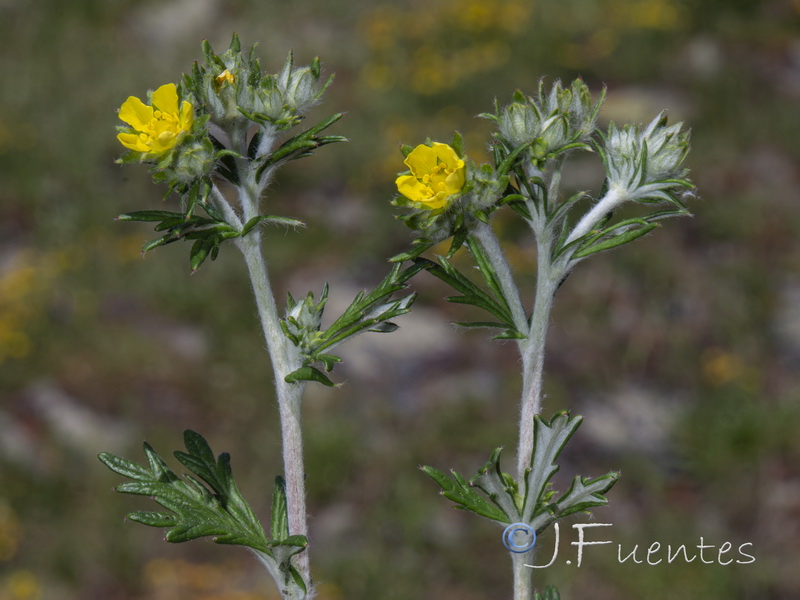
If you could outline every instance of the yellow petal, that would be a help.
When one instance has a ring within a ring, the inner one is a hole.
[[[131,133],[119,133],[117,138],[123,146],[129,149],[141,152],[149,152],[149,146],[142,141],[139,135]]]
[[[463,167],[463,161],[461,161],[453,148],[446,144],[434,142],[431,149],[432,149],[437,159],[441,162],[445,164],[447,168],[452,169],[458,168],[460,162]]]
[[[189,130],[194,122],[194,108],[192,104],[184,100],[181,105],[180,120],[180,130]]]
[[[397,178],[395,182],[399,193],[413,201],[421,202],[426,200],[432,196],[432,190],[427,186],[423,184],[413,176],[409,175],[404,175]]]
[[[446,192],[439,192],[432,197],[426,200],[422,201],[428,207],[433,210],[435,210],[444,207],[446,203],[449,196]]]
[[[141,131],[145,129],[153,119],[153,111],[152,107],[146,105],[137,97],[130,96],[122,105],[119,110],[118,115],[120,119],[128,124],[135,129]]]
[[[463,166],[454,172],[448,175],[445,181],[446,191],[450,194],[458,193],[463,187],[465,183],[465,169]]]
[[[426,145],[418,145],[407,157],[404,162],[409,168],[415,177],[420,178],[426,174],[430,174],[432,170],[438,165],[436,153],[433,148]]]
[[[154,107],[165,113],[172,115],[178,115],[178,96],[175,84],[170,83],[160,86],[152,95],[152,103]]]

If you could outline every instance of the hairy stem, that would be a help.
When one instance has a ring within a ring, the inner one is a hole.
[[[490,225],[477,220],[471,228],[470,232],[480,244],[497,275],[499,283],[511,313],[515,326],[520,333],[525,333],[529,327],[527,318],[517,285],[514,280],[513,275],[504,254]]]
[[[565,243],[567,245],[587,234],[604,216],[626,200],[625,194],[615,189],[609,189],[605,196],[589,211],[585,214],[572,230]]]
[[[281,426],[283,462],[286,487],[288,527],[290,535],[308,536],[301,418],[301,400],[305,386],[303,382],[287,383],[285,377],[301,366],[298,352],[284,335],[280,325],[280,320],[262,250],[262,237],[260,231],[254,229],[244,237],[237,239],[238,245],[244,256],[254,293],[263,332],[272,364]],[[251,162],[245,158],[239,158],[237,162],[240,183],[238,189],[244,223],[258,215],[261,195],[267,182],[264,177],[260,183],[256,179],[256,170]],[[306,550],[291,559],[305,582],[310,585],[309,551]],[[247,131],[242,126],[230,132],[232,145],[243,156],[247,155]],[[259,152],[269,152],[275,138],[272,131],[262,137]]]
[[[527,553],[524,554],[520,553],[518,554],[512,554],[512,561],[514,588],[513,593],[514,600],[530,600],[533,594],[532,569],[525,565],[528,555]]]
[[[290,534],[307,536],[307,518],[305,498],[305,480],[300,410],[300,402],[304,389],[304,383],[286,383],[285,377],[301,365],[288,343],[280,327],[278,314],[268,275],[267,266],[262,253],[260,232],[254,231],[242,238],[239,245],[243,253],[252,284],[264,335],[273,368],[281,425],[284,471],[286,484],[288,522]],[[305,580],[310,583],[308,550],[294,556],[295,565]]]
[[[541,412],[542,394],[542,380],[546,338],[554,296],[562,275],[559,269],[551,263],[552,231],[546,227],[537,237],[537,273],[536,294],[529,333],[521,348],[523,367],[523,386],[519,427],[519,442],[517,458],[517,477],[522,482],[526,471],[530,466],[532,457],[534,437],[534,416]]]

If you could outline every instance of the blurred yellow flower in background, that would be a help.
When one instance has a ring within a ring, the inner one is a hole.
[[[119,118],[130,126],[130,130],[118,134],[117,138],[126,148],[154,156],[162,155],[172,149],[179,141],[183,133],[189,131],[194,121],[194,107],[187,101],[183,101],[180,106],[176,86],[171,83],[160,86],[152,95],[152,106],[145,105],[139,98],[131,96],[122,105],[119,110]]]
[[[397,189],[402,195],[411,200],[423,204],[429,209],[434,210],[444,207],[449,197],[460,192],[466,181],[466,167],[464,162],[450,145],[434,142],[431,146],[419,145],[409,154],[404,162],[410,169],[412,175],[401,175],[396,180]]]

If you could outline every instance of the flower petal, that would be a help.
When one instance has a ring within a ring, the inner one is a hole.
[[[438,163],[436,153],[433,148],[426,145],[418,145],[407,157],[404,162],[409,168],[415,177],[420,178],[424,175],[431,173]]]
[[[141,140],[139,135],[132,133],[118,133],[117,138],[123,146],[131,150],[142,152],[149,152],[149,146]]]
[[[149,125],[153,118],[153,111],[152,107],[146,105],[137,97],[130,96],[121,106],[118,113],[118,117],[136,130],[142,131]]]
[[[432,196],[432,190],[427,186],[423,184],[415,177],[411,175],[404,175],[397,178],[395,182],[399,193],[413,201],[423,202]]]
[[[181,105],[180,117],[179,124],[181,130],[188,131],[191,127],[194,121],[194,108],[192,104],[187,101],[183,101]]]
[[[463,166],[447,176],[445,181],[446,191],[449,194],[454,194],[459,192],[464,187],[465,181],[465,169]]]
[[[437,160],[434,166],[440,162],[444,163],[448,169],[453,169],[458,168],[460,162],[463,167],[463,162],[458,156],[453,148],[446,144],[434,142],[431,148]]]
[[[441,208],[445,206],[450,195],[445,192],[439,192],[432,197],[426,200],[422,201],[429,209],[435,210]]]
[[[168,114],[177,116],[179,112],[178,105],[178,97],[176,85],[172,83],[161,85],[152,95],[152,105],[163,112]]]

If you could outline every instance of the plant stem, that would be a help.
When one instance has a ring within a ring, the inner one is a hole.
[[[244,256],[252,284],[264,335],[273,368],[281,425],[284,473],[286,484],[288,522],[290,534],[307,536],[307,517],[305,499],[305,480],[300,409],[300,402],[304,389],[304,383],[287,383],[284,377],[300,366],[290,349],[280,327],[278,314],[268,275],[267,266],[262,253],[260,232],[253,231],[240,240],[239,246]],[[308,550],[294,556],[295,565],[305,581],[310,582]]]
[[[254,230],[236,240],[246,262],[256,301],[259,317],[273,368],[281,428],[288,525],[290,535],[308,536],[301,417],[301,400],[305,386],[304,382],[292,383],[285,382],[285,377],[301,366],[298,353],[283,333],[263,254],[261,231]],[[259,201],[268,178],[264,177],[260,183],[256,179],[256,170],[250,161],[241,157],[237,162],[240,183],[238,189],[243,219],[245,223],[259,214]],[[308,548],[291,559],[307,585],[311,584]],[[247,150],[247,129],[238,126],[230,132],[231,144],[245,157]],[[268,153],[274,141],[274,131],[264,135],[259,146],[259,153]],[[314,592],[310,592],[305,598],[310,598]]]
[[[512,553],[512,557],[514,589],[514,600],[530,600],[533,594],[532,571],[530,567],[524,566],[529,556],[527,553],[523,554]]]
[[[480,244],[497,275],[499,283],[517,329],[521,333],[525,333],[529,327],[527,318],[517,285],[513,279],[513,275],[504,254],[490,225],[481,221],[478,221],[470,228],[470,232]]]
[[[519,430],[519,442],[517,458],[517,477],[522,482],[526,470],[530,467],[532,456],[534,439],[534,417],[541,411],[542,379],[546,338],[554,296],[562,275],[559,270],[551,263],[550,255],[553,241],[549,229],[545,228],[537,238],[537,272],[536,295],[528,336],[521,346],[523,369],[523,384]]]

